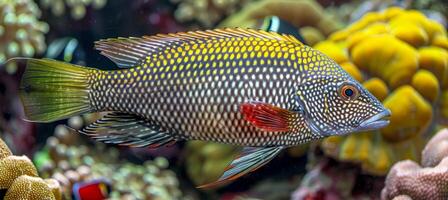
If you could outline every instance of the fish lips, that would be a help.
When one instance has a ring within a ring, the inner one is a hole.
[[[384,127],[388,125],[390,122],[388,118],[391,114],[390,110],[386,109],[381,112],[373,116],[362,122],[359,126],[357,131],[366,131],[379,129]]]

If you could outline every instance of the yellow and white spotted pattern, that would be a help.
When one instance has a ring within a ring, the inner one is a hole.
[[[239,108],[242,102],[258,101],[293,110],[298,106],[297,97],[304,108],[311,111],[313,106],[324,107],[306,102],[322,96],[318,93],[313,93],[319,84],[330,84],[352,79],[338,66],[323,54],[302,44],[291,36],[286,36],[274,33],[241,29],[225,29],[216,31],[183,33],[140,38],[124,38],[101,41],[97,44],[97,49],[121,66],[130,68],[111,71],[96,71],[89,95],[91,106],[97,111],[115,111],[137,115],[155,123],[177,138],[207,140],[247,146],[291,146],[323,137],[323,135],[312,131],[309,125],[310,120],[317,125],[318,129],[326,129],[318,124],[321,121],[308,119],[313,115],[318,120],[319,116],[309,113],[300,114],[295,121],[296,126],[290,132],[269,132],[260,130],[244,120]],[[314,80],[321,81],[314,86]]]

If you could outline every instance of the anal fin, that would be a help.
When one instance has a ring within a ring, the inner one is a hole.
[[[172,144],[177,141],[170,133],[164,130],[159,126],[149,121],[137,116],[130,114],[126,114],[113,112],[107,114],[100,119],[79,131],[80,132],[89,136],[98,141],[107,143],[123,145],[135,147],[144,147],[148,146],[153,148],[168,144]]]
[[[222,176],[216,181],[211,183],[199,186],[196,188],[209,188],[217,186],[228,182],[236,179],[240,177],[257,169],[266,164],[282,151],[285,147],[281,146],[277,147],[259,147],[261,148],[253,147],[248,147],[244,148],[238,157],[232,161],[230,165],[226,169]]]

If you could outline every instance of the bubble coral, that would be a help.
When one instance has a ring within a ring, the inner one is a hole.
[[[350,52],[353,63],[361,69],[386,81],[390,87],[395,88],[406,83],[410,82],[414,73],[415,73],[418,67],[417,51],[409,45],[404,42],[397,39],[390,35],[374,35],[372,36],[368,36],[360,41],[360,42],[354,45]],[[384,44],[389,44],[388,48],[384,48]]]
[[[0,2],[0,58],[0,64],[10,58],[20,56],[27,57],[31,57],[37,54],[44,53],[46,46],[44,35],[48,32],[49,27],[45,22],[39,21],[39,19],[41,12],[36,4],[31,0],[4,0]],[[15,62],[11,62],[6,65],[6,70],[11,73],[15,72],[17,68]]]
[[[433,73],[426,70],[420,70],[413,76],[412,81],[412,87],[416,89],[418,92],[420,94],[430,102],[433,102],[437,100],[439,96],[440,90],[439,82]]]
[[[391,125],[384,128],[381,131],[383,138],[389,141],[395,142],[407,140],[413,138],[427,129],[432,121],[432,107],[413,87],[405,85],[398,88],[389,96],[384,100],[383,104],[390,109],[393,114],[391,115],[390,120]]]
[[[385,82],[380,79],[375,77],[370,79],[369,79],[364,82],[363,81],[363,86],[368,90],[376,97],[381,101],[385,100],[388,94],[389,94],[389,90]],[[344,65],[344,63],[340,65],[344,68],[344,70],[348,71],[349,74],[352,74],[352,76],[357,77],[357,75],[355,76],[353,75],[354,73],[347,69],[343,67]],[[355,67],[357,66],[352,65],[354,70],[359,70]],[[360,73],[361,72],[357,72],[356,74]]]
[[[445,49],[439,47],[433,46],[429,46],[431,47],[424,47],[420,48],[418,52],[419,54],[419,64],[420,68],[425,69],[430,71],[438,78],[439,82],[444,83],[448,77],[446,77],[448,74],[447,69],[448,71],[448,51]]]
[[[36,168],[30,160],[25,156],[14,156],[4,142],[0,138],[0,189],[7,189],[6,193],[4,197],[5,200],[16,199],[28,199],[32,200],[43,199],[53,199],[58,200],[62,199],[59,185],[54,180],[50,179],[44,180],[38,176]]]
[[[71,17],[76,20],[82,19],[85,16],[87,8],[85,7],[91,6],[95,9],[100,9],[104,7],[107,2],[107,0],[40,0],[40,4],[42,7],[47,9],[51,9],[52,13],[57,16],[60,16],[64,14],[67,7],[70,11]]]
[[[400,161],[394,165],[387,176],[384,189],[382,191],[381,196],[383,200],[390,199],[399,199],[396,197],[412,199],[429,199],[440,200],[448,198],[448,129],[443,129],[436,134],[428,143],[425,147],[422,153],[422,159],[421,166],[415,162],[410,160]]]
[[[331,137],[323,140],[321,147],[326,154],[339,160],[354,162],[360,164],[366,173],[377,175],[385,175],[394,163],[404,159],[418,160],[428,134],[434,131],[432,125],[438,123],[439,115],[446,119],[448,115],[448,79],[448,48],[443,41],[448,41],[446,31],[442,25],[428,18],[418,11],[392,7],[379,12],[371,12],[366,14],[360,19],[349,26],[330,35],[327,40],[313,46],[322,51],[332,58],[357,80],[361,81],[365,87],[382,102],[392,113],[389,126],[377,131],[340,137]]]

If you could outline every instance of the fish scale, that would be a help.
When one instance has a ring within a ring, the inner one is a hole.
[[[281,107],[290,108],[290,100],[284,97],[288,97],[294,92],[293,84],[300,83],[301,75],[300,71],[308,69],[304,64],[315,62],[321,59],[304,59],[303,63],[296,62],[297,58],[308,55],[304,52],[311,50],[306,47],[276,40],[263,40],[252,37],[246,37],[204,41],[200,44],[190,43],[179,47],[168,49],[155,55],[148,56],[142,65],[129,70],[101,71],[98,79],[93,80],[91,95],[97,105],[93,105],[97,111],[118,110],[138,115],[155,121],[172,133],[186,139],[203,139],[234,144],[252,146],[277,145],[294,145],[318,137],[310,133],[307,140],[304,133],[298,134],[276,134],[262,131],[246,122],[239,110],[239,105],[249,100],[268,102]],[[265,79],[272,80],[266,83]]]
[[[28,121],[49,122],[84,113],[107,111],[106,115],[79,131],[99,141],[136,147],[157,147],[172,144],[179,140],[204,140],[244,146],[242,152],[226,169],[222,176],[215,182],[200,187],[213,186],[236,179],[268,163],[284,148],[330,136],[378,129],[390,123],[386,118],[391,113],[381,103],[332,60],[318,51],[304,45],[292,36],[258,30],[234,28],[149,36],[100,40],[95,44],[95,48],[123,69],[106,71],[45,59],[29,59],[21,84],[21,97]]]

